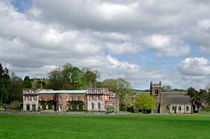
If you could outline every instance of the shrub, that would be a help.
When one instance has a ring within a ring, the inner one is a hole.
[[[20,109],[21,107],[21,105],[22,103],[18,101],[13,101],[9,106],[10,109]]]
[[[84,103],[85,102],[81,101],[77,100],[79,101],[69,101],[69,103],[72,107],[73,108],[68,111],[83,111],[83,107]],[[79,108],[80,109],[77,108],[78,106]]]
[[[107,107],[107,111],[110,112],[114,112],[115,109],[114,106],[110,105]]]

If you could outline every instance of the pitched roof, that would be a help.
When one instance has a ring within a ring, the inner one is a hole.
[[[168,104],[191,104],[191,101],[189,96],[167,96],[165,99],[165,103]]]

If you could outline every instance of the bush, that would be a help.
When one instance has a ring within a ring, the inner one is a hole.
[[[13,101],[9,106],[10,109],[20,109],[21,107],[21,105],[22,103],[18,101]]]
[[[110,105],[107,107],[107,111],[110,112],[114,112],[115,109],[114,106]]]
[[[72,109],[69,109],[69,111],[83,111],[83,107],[84,103],[85,102],[77,100],[75,101],[70,101],[69,103],[71,107],[72,105]],[[79,109],[78,110],[78,108],[79,108]]]

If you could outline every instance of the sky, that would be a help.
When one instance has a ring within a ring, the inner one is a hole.
[[[192,86],[197,89],[203,88],[210,83],[210,12],[210,0],[109,0],[0,0],[0,63],[8,68],[11,72],[15,72],[19,76],[23,77],[27,75],[33,78],[46,78],[51,70],[66,63],[70,63],[74,66],[83,67],[88,67],[99,71],[101,75],[100,81],[109,78],[123,78],[131,83],[132,88],[141,89],[148,89],[150,81],[157,83],[161,80],[163,85],[169,85],[175,88],[186,89]]]

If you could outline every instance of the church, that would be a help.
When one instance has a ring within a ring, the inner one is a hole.
[[[156,113],[177,113],[188,114],[192,113],[192,104],[190,96],[187,95],[183,92],[162,92],[162,88],[161,83],[160,81],[159,84],[153,84],[151,81],[150,83],[150,95],[155,99],[156,103],[156,104],[155,108],[153,112]]]

